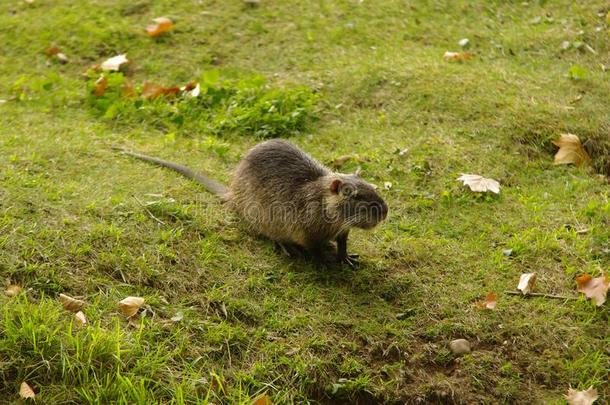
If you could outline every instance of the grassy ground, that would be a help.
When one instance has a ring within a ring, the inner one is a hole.
[[[610,266],[610,195],[607,182],[592,169],[552,166],[552,138],[569,131],[587,140],[598,171],[604,172],[608,136],[610,79],[600,65],[610,65],[606,1],[333,1],[266,1],[253,8],[236,1],[96,1],[84,2],[36,0],[32,5],[15,0],[0,3],[0,100],[0,144],[0,272],[2,281],[21,284],[27,292],[15,298],[0,297],[0,401],[16,401],[20,381],[28,380],[44,403],[245,403],[265,391],[278,403],[303,402],[338,403],[561,403],[569,386],[598,388],[601,403],[609,402],[610,336],[608,305],[597,307],[587,301],[508,296],[523,272],[538,272],[538,291],[576,297],[574,278],[585,271],[598,276]],[[318,121],[292,140],[326,164],[345,154],[357,155],[361,161],[345,163],[345,172],[362,165],[365,177],[376,184],[393,183],[383,194],[391,208],[388,220],[372,232],[354,232],[349,245],[362,256],[362,267],[355,272],[281,257],[270,242],[246,234],[214,197],[175,174],[118,156],[109,147],[121,145],[185,163],[224,181],[243,153],[260,139],[233,131],[207,133],[199,123],[186,121],[179,127],[170,122],[98,117],[89,106],[82,72],[90,65],[125,51],[131,60],[130,75],[138,84],[149,79],[168,85],[185,83],[214,68],[231,79],[261,75],[275,88],[306,86],[319,93]],[[478,198],[454,181],[463,171],[497,178],[504,186],[499,197]],[[145,297],[151,310],[135,329],[117,312],[116,303],[129,294]],[[59,293],[84,297],[89,326],[78,329],[56,300]],[[159,40],[148,38],[141,29],[160,14],[176,20],[176,30]],[[442,61],[444,51],[458,49],[457,40],[469,37],[474,58],[462,64]],[[454,338],[469,338],[474,352],[458,359],[450,353],[447,343]],[[48,63],[44,52],[54,41],[70,59],[69,64]],[[473,304],[491,290],[500,296],[496,311],[480,311]],[[575,63],[588,72],[580,81],[565,77]],[[562,49],[562,41],[587,43],[595,53],[585,47]],[[158,201],[150,208],[160,224],[137,202]],[[184,313],[181,322],[169,320],[178,312]]]

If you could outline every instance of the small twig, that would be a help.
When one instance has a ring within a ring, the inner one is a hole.
[[[157,218],[135,195],[132,195],[132,196],[143,209],[147,212],[149,216],[160,224],[162,225],[166,225],[163,221]]]
[[[522,292],[518,291],[505,291],[506,294],[513,295],[519,295],[528,296],[541,297],[558,299],[571,300],[576,300],[579,298],[575,297],[572,297],[557,295],[542,293],[531,293],[523,294]]]

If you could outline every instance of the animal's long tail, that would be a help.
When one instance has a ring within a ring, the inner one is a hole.
[[[156,164],[160,166],[168,168],[175,171],[196,182],[203,186],[208,191],[220,197],[224,200],[226,200],[228,193],[228,188],[224,185],[204,175],[195,172],[191,169],[183,165],[161,159],[115,147],[114,149],[118,150],[122,153],[136,158],[142,160]]]

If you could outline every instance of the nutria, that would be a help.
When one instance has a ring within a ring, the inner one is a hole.
[[[291,143],[283,140],[270,140],[258,144],[248,151],[235,170],[229,187],[178,164],[133,152],[123,151],[125,154],[172,169],[197,182],[226,201],[254,232],[265,236],[278,243],[284,252],[288,253],[288,248],[295,245],[313,251],[333,241],[337,242],[337,260],[355,266],[357,255],[347,254],[347,237],[351,227],[370,229],[386,218],[388,210],[386,203],[377,193],[374,186],[362,180],[359,174],[344,174],[333,172]]]

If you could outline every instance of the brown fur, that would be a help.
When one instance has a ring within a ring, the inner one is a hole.
[[[332,172],[291,143],[281,140],[270,140],[257,145],[248,152],[235,169],[229,189],[203,175],[196,175],[189,169],[183,166],[132,152],[128,154],[175,170],[193,179],[224,199],[237,213],[253,231],[282,244],[293,244],[312,249],[336,239],[339,246],[339,258],[343,260],[347,257],[346,246],[348,230],[353,227],[370,229],[387,216],[387,206],[371,184],[364,181],[356,174],[344,174]]]

